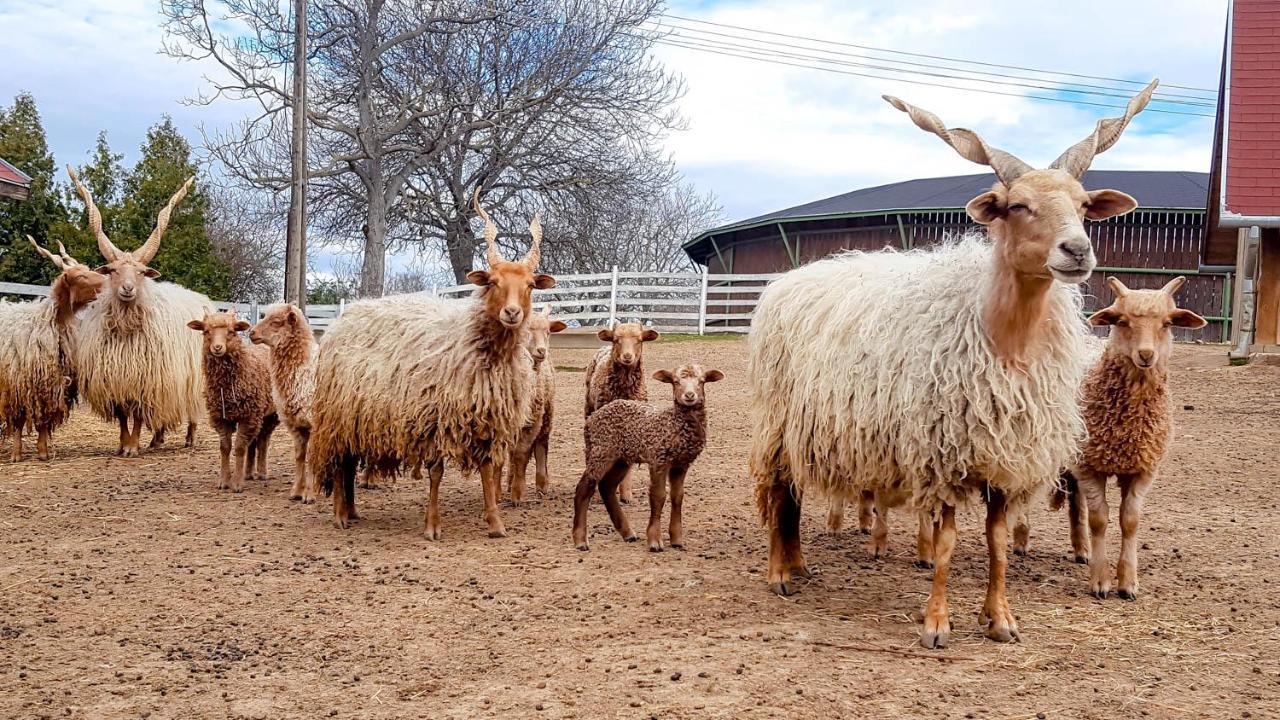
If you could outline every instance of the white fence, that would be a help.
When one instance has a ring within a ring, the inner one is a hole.
[[[556,275],[556,288],[534,291],[534,307],[550,306],[555,317],[573,326],[606,326],[616,322],[641,322],[663,332],[699,334],[746,332],[761,292],[777,274],[733,274],[621,272],[617,268],[608,273]],[[306,312],[312,326],[322,332],[343,310],[343,304],[335,305],[307,305]],[[260,318],[261,306],[257,303],[217,301],[214,306],[221,310],[234,308],[239,314],[255,324]],[[0,295],[40,296],[49,294],[49,287],[0,282]],[[432,289],[432,293],[445,297],[465,297],[476,289],[471,284]]]

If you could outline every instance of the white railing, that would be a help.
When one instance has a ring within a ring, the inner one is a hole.
[[[557,287],[546,290],[534,290],[535,308],[550,306],[553,315],[573,327],[607,326],[617,322],[639,322],[663,332],[699,334],[747,332],[760,292],[778,274],[736,274],[623,272],[616,268],[606,273],[556,275]],[[322,332],[344,311],[344,304],[334,305],[307,305],[306,312],[312,327]],[[254,324],[260,319],[263,304],[219,301],[213,304],[220,310],[233,309]],[[40,296],[49,294],[49,287],[0,282],[0,295]],[[476,289],[470,284],[431,289],[432,294],[444,297],[465,297]]]

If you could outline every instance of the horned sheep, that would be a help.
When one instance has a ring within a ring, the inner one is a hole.
[[[1088,278],[1097,262],[1082,220],[1107,218],[1133,210],[1137,202],[1116,190],[1085,191],[1079,181],[1095,155],[1113,146],[1130,119],[1146,105],[1155,87],[1154,81],[1129,103],[1124,117],[1102,120],[1091,135],[1068,150],[1046,170],[1036,170],[1009,153],[990,147],[973,131],[946,128],[935,115],[894,98],[885,99],[973,162],[989,165],[998,177],[993,189],[967,203],[969,216],[987,227],[986,237],[971,233],[931,251],[850,252],[791,271],[766,289],[758,306],[749,339],[749,368],[754,424],[750,463],[760,515],[770,534],[768,584],[779,595],[794,592],[794,579],[808,576],[799,541],[800,503],[805,491],[852,500],[869,488],[886,507],[907,503],[933,520],[933,580],[920,641],[927,648],[946,646],[951,630],[946,588],[956,536],[955,509],[980,498],[984,503],[990,575],[981,618],[988,639],[1011,642],[1020,634],[1005,594],[1007,508],[1048,483],[1075,457],[1085,427],[1075,400],[1088,331],[1081,317],[1080,283]]]
[[[236,319],[234,311],[206,313],[202,319],[189,321],[188,327],[201,333],[203,348],[204,393],[209,422],[220,436],[221,471],[218,488],[241,492],[246,475],[262,480],[267,478],[267,454],[270,436],[278,422],[271,386],[268,348],[244,343],[238,334],[251,329],[248,322]],[[234,439],[234,467],[230,467]]]
[[[578,549],[587,551],[586,516],[591,496],[598,489],[615,529],[629,542],[637,539],[619,502],[618,491],[622,479],[633,464],[646,463],[650,472],[650,515],[646,535],[650,552],[662,551],[661,517],[669,485],[671,500],[669,535],[672,548],[684,548],[682,514],[685,478],[689,468],[705,448],[706,434],[705,383],[720,381],[725,376],[719,371],[694,364],[655,372],[654,379],[672,385],[673,406],[660,409],[646,402],[631,400],[616,400],[593,412],[584,425],[585,470],[575,492],[573,538]]]
[[[647,328],[637,323],[623,323],[613,327],[599,330],[597,335],[600,340],[611,344],[601,348],[588,364],[585,371],[586,390],[585,394],[584,421],[596,410],[613,401],[621,399],[644,401],[648,400],[643,367],[643,343],[657,340],[660,334],[651,328]],[[630,503],[634,497],[630,481],[631,471],[627,470],[620,484],[619,493],[622,503]]]
[[[534,384],[527,342],[532,289],[555,287],[554,277],[536,272],[542,228],[536,216],[530,226],[532,246],[522,261],[503,261],[497,247],[497,228],[476,202],[477,213],[484,219],[489,269],[471,271],[466,278],[479,289],[469,300],[443,300],[419,293],[355,302],[328,331],[318,357],[309,464],[319,483],[333,496],[335,524],[344,529],[356,517],[354,479],[360,461],[380,475],[394,474],[403,466],[420,464],[431,471],[426,533],[431,540],[440,538],[438,490],[445,460],[455,464],[464,472],[478,470],[484,495],[485,515],[491,537],[506,536],[496,497],[501,488],[493,470],[508,457],[529,417]]]
[[[315,387],[316,364],[319,347],[305,314],[296,306],[286,303],[269,306],[261,319],[252,329],[249,337],[253,343],[270,347],[270,373],[272,393],[279,417],[294,439],[295,479],[289,497],[309,504],[315,501],[318,490],[316,483],[307,481],[307,453],[312,425],[312,404]]]
[[[188,322],[202,317],[211,300],[176,284],[155,282],[160,273],[147,265],[155,256],[175,207],[191,188],[195,177],[188,179],[159,212],[155,230],[137,250],[128,253],[117,248],[103,231],[102,218],[89,192],[81,183],[70,165],[67,171],[85,204],[90,228],[107,263],[96,270],[108,277],[108,288],[86,308],[77,328],[74,359],[80,395],[99,417],[120,423],[120,436],[117,454],[130,458],[139,455],[139,439],[143,424],[153,430],[152,448],[162,445],[166,429],[187,425],[186,446],[193,445],[196,422],[203,409],[202,345],[199,338],[186,329]]]
[[[72,259],[59,242],[59,256],[40,247],[28,236],[33,247],[62,271],[51,286],[49,297],[34,301],[18,303],[0,302],[0,436],[12,436],[11,461],[20,461],[23,455],[22,435],[29,425],[37,432],[37,459],[44,461],[51,458],[50,435],[64,423],[76,398],[75,373],[71,358],[76,313],[95,298],[106,282],[106,278]]]

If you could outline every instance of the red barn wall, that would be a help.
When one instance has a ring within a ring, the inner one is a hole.
[[[1280,215],[1280,3],[1275,0],[1235,0],[1232,25],[1227,142],[1226,205],[1230,211],[1244,215]]]

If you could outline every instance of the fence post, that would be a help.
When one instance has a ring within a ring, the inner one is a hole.
[[[258,312],[259,308],[257,300],[250,301],[248,316],[251,323],[256,325],[260,319]]]
[[[699,323],[699,335],[705,335],[707,311],[708,285],[708,278],[709,266],[703,266],[702,270],[700,288]]]
[[[338,316],[341,317],[345,311],[345,298],[339,298],[338,312]]]
[[[612,273],[610,297],[609,318],[608,326],[611,330],[616,322],[616,313],[619,273],[618,265],[614,265],[612,269]]]

